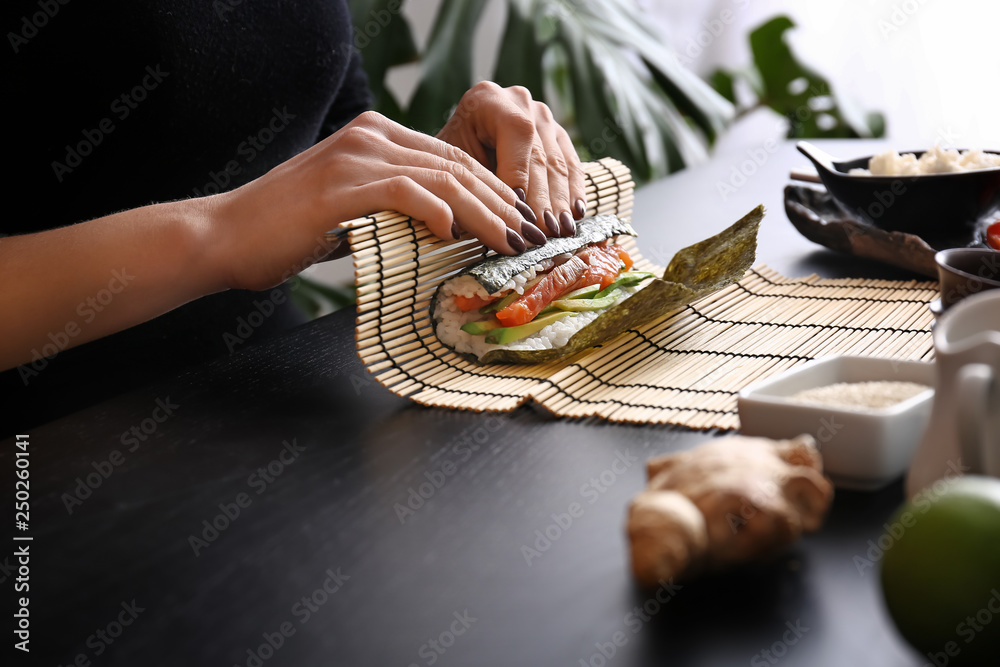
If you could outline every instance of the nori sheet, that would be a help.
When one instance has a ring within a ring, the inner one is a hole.
[[[546,350],[511,350],[499,348],[488,352],[478,359],[473,355],[462,355],[483,365],[500,363],[529,364],[549,362],[572,354],[606,341],[629,329],[636,328],[721,289],[742,279],[755,260],[757,232],[764,213],[764,205],[759,205],[727,229],[712,237],[681,250],[673,257],[661,278],[654,278],[628,299],[604,312],[596,319],[572,336],[564,347]]]
[[[587,245],[599,242],[614,236],[626,235],[637,236],[629,223],[611,215],[601,215],[587,218],[578,222],[575,235],[571,237],[561,238],[549,238],[545,245],[536,247],[515,256],[494,255],[468,268],[459,275],[472,275],[491,295],[501,289],[511,278],[543,260],[552,258],[565,253],[573,253]]]

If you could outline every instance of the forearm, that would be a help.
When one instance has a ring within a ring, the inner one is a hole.
[[[0,239],[0,311],[4,314],[0,330],[0,368],[6,369],[115,332],[148,320],[196,298],[228,287],[211,248],[209,217],[212,199],[204,198],[148,206],[49,231]]]

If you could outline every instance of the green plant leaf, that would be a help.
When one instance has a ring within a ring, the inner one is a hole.
[[[685,69],[645,24],[642,17],[628,0],[536,0],[530,4],[537,26],[555,25],[552,38],[543,48],[565,54],[571,92],[572,108],[563,110],[561,121],[575,131],[575,141],[589,157],[611,156],[620,159],[632,169],[634,178],[640,182],[668,173],[705,157],[706,147],[734,116],[733,106],[697,76]],[[519,6],[526,7],[526,0],[519,0]]]
[[[634,153],[631,147],[641,144],[635,135],[635,127],[626,120],[619,126],[616,111],[609,103],[606,87],[607,83],[603,73],[594,61],[592,51],[585,46],[583,36],[573,31],[566,31],[560,26],[557,39],[567,55],[570,90],[574,106],[577,141],[585,145],[590,158],[613,157],[629,165],[636,178],[648,178],[650,170],[644,152]],[[631,135],[630,139],[623,139],[623,135]]]
[[[665,84],[665,90],[674,108],[681,111],[692,110],[691,120],[707,135],[715,134],[730,122],[735,113],[732,105],[695,74],[682,65],[664,43],[662,37],[652,31],[646,18],[640,13],[631,0],[551,0],[552,4],[564,5],[566,9],[560,16],[577,21],[593,34],[595,46],[615,46],[618,58],[628,58],[631,52],[640,57],[646,65],[651,75],[659,77]]]
[[[357,298],[356,287],[352,284],[339,287],[333,286],[310,279],[301,274],[292,278],[290,293],[294,304],[305,313],[309,319],[315,319],[322,311],[333,312],[343,308],[352,307],[356,304]]]
[[[419,55],[408,22],[401,12],[403,0],[349,0],[354,30],[353,44],[361,54],[363,64],[374,99],[373,108],[391,118],[401,120],[402,112],[400,106],[385,85],[386,74],[390,68],[417,60]]]
[[[722,69],[718,69],[710,76],[709,81],[713,88],[721,95],[733,104],[736,104],[735,83],[736,78],[733,74]]]
[[[487,0],[443,0],[435,20],[428,42],[429,46],[423,58],[423,75],[410,104],[408,112],[410,124],[416,129],[432,135],[436,134],[446,122],[451,111],[472,84],[472,45],[475,29]]]
[[[787,16],[777,16],[751,32],[749,38],[756,72],[759,76],[761,104],[768,106],[789,120],[789,138],[816,137],[860,137],[881,136],[875,131],[884,132],[884,119],[866,118],[864,114],[854,111],[847,102],[836,97],[828,81],[822,76],[800,62],[793,53],[787,41],[786,34],[795,25]]]
[[[545,100],[545,92],[543,74],[543,60],[545,45],[536,36],[536,28],[530,16],[523,13],[523,9],[519,3],[509,2],[505,29],[502,37],[493,79],[498,84],[502,86],[522,85],[528,88],[534,99]]]

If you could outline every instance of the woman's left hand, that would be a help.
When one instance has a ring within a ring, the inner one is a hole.
[[[492,82],[484,81],[474,86],[463,96],[451,118],[436,137],[462,149],[492,171],[527,203],[526,216],[551,237],[570,236],[575,233],[575,221],[583,218],[586,212],[584,175],[579,158],[567,133],[555,120],[547,104],[533,100],[527,88],[518,86],[503,88]]]

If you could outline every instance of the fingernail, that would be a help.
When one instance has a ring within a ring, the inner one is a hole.
[[[547,209],[543,214],[543,220],[553,236],[558,237],[562,235],[559,224],[554,215]]]
[[[576,227],[571,215],[566,211],[562,211],[559,216],[560,225],[562,229],[562,235],[565,237],[569,237],[575,235]]]
[[[457,221],[452,223],[451,231],[452,235],[457,241],[461,236],[461,232]]]
[[[544,245],[547,241],[546,235],[536,226],[526,222],[521,225],[521,232],[526,239],[536,246]]]
[[[534,213],[527,204],[521,201],[519,201],[514,205],[519,212],[528,222],[535,223],[537,219]]]
[[[506,238],[509,245],[517,254],[525,251],[526,245],[523,239],[513,230],[508,228],[506,232]]]
[[[526,202],[526,194],[524,189],[518,187],[513,190],[518,199],[523,202]]]
[[[586,205],[583,199],[577,199],[574,203],[574,208],[575,216],[577,220],[584,218],[586,213]]]

